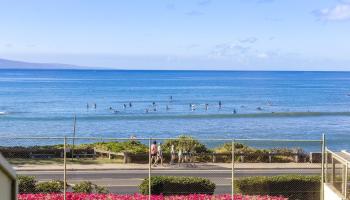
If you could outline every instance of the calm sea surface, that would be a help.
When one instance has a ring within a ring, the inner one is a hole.
[[[77,115],[77,136],[110,137],[129,137],[133,134],[137,137],[174,137],[184,133],[199,138],[251,138],[320,139],[322,133],[326,133],[329,146],[335,149],[350,149],[350,73],[344,72],[249,72],[205,71],[103,71],[81,70],[0,70],[0,136],[72,136],[73,115]],[[222,104],[219,109],[219,100]]]

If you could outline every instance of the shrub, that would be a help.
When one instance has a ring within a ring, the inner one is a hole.
[[[147,153],[148,151],[148,146],[145,145],[138,141],[125,141],[123,142],[101,142],[92,144],[91,146],[100,149],[115,152],[121,152],[140,153]]]
[[[182,150],[183,152],[202,153],[206,153],[210,152],[205,145],[201,143],[197,140],[192,137],[183,135],[181,136],[179,136],[178,139],[166,140],[162,146],[163,147],[163,151],[169,153],[172,145],[174,145],[176,151]]]
[[[36,191],[39,193],[61,193],[64,188],[64,182],[59,180],[52,180],[48,182],[43,182],[36,184]]]
[[[158,195],[160,194],[167,195],[182,194],[180,195],[195,194],[207,194],[212,195],[216,187],[215,184],[208,179],[195,177],[189,177],[167,176],[155,176],[151,178],[151,191],[152,195]],[[149,194],[149,180],[147,177],[139,186],[140,193],[145,194]]]
[[[19,193],[36,193],[36,185],[37,181],[36,181],[34,176],[26,176],[21,175],[17,176],[18,189]]]
[[[272,195],[276,196],[281,195],[290,199],[320,199],[320,176],[287,175],[282,175],[280,176],[270,176],[272,177],[265,176],[249,177],[240,179],[235,181],[234,184],[235,192],[250,195]]]
[[[72,187],[74,193],[85,193],[89,194],[92,193],[96,193],[103,194],[108,193],[108,192],[107,188],[101,186],[97,186],[97,185],[92,183],[89,181],[84,181],[82,182],[77,184]]]
[[[272,156],[272,162],[284,163],[289,162],[294,162],[294,155],[295,151],[300,153],[300,158],[306,158],[307,154],[301,149],[297,148],[290,148],[292,149],[284,148],[261,149],[257,149],[240,143],[235,143],[235,152],[236,154],[235,161],[242,161],[240,157],[240,155],[244,155],[244,162],[269,162],[269,154],[277,154]],[[220,154],[231,154],[232,152],[232,143],[226,143],[214,149],[214,152]],[[224,158],[224,162],[231,162],[231,156],[227,156]]]

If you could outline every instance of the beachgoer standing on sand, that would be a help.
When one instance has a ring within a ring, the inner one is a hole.
[[[153,141],[153,144],[151,146],[151,164],[153,163],[153,159],[155,161],[154,164],[154,166],[156,166],[157,158],[157,149],[158,151],[157,146],[157,142],[155,141]]]

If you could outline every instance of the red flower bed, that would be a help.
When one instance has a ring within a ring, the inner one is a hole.
[[[109,194],[95,194],[73,193],[67,193],[67,200],[148,200],[148,196],[146,195],[135,194],[133,195]],[[231,194],[214,195],[194,194],[192,195],[184,195],[170,196],[156,195],[152,195],[151,199],[154,200],[231,200]],[[18,200],[63,200],[63,194],[18,194]],[[266,196],[251,196],[235,194],[234,196],[234,200],[288,200],[284,197]]]

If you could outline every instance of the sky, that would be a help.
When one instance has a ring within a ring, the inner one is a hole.
[[[62,63],[86,66],[122,69],[166,69],[223,70],[350,70],[350,0],[25,0],[0,0],[0,58],[34,62],[47,62]]]

